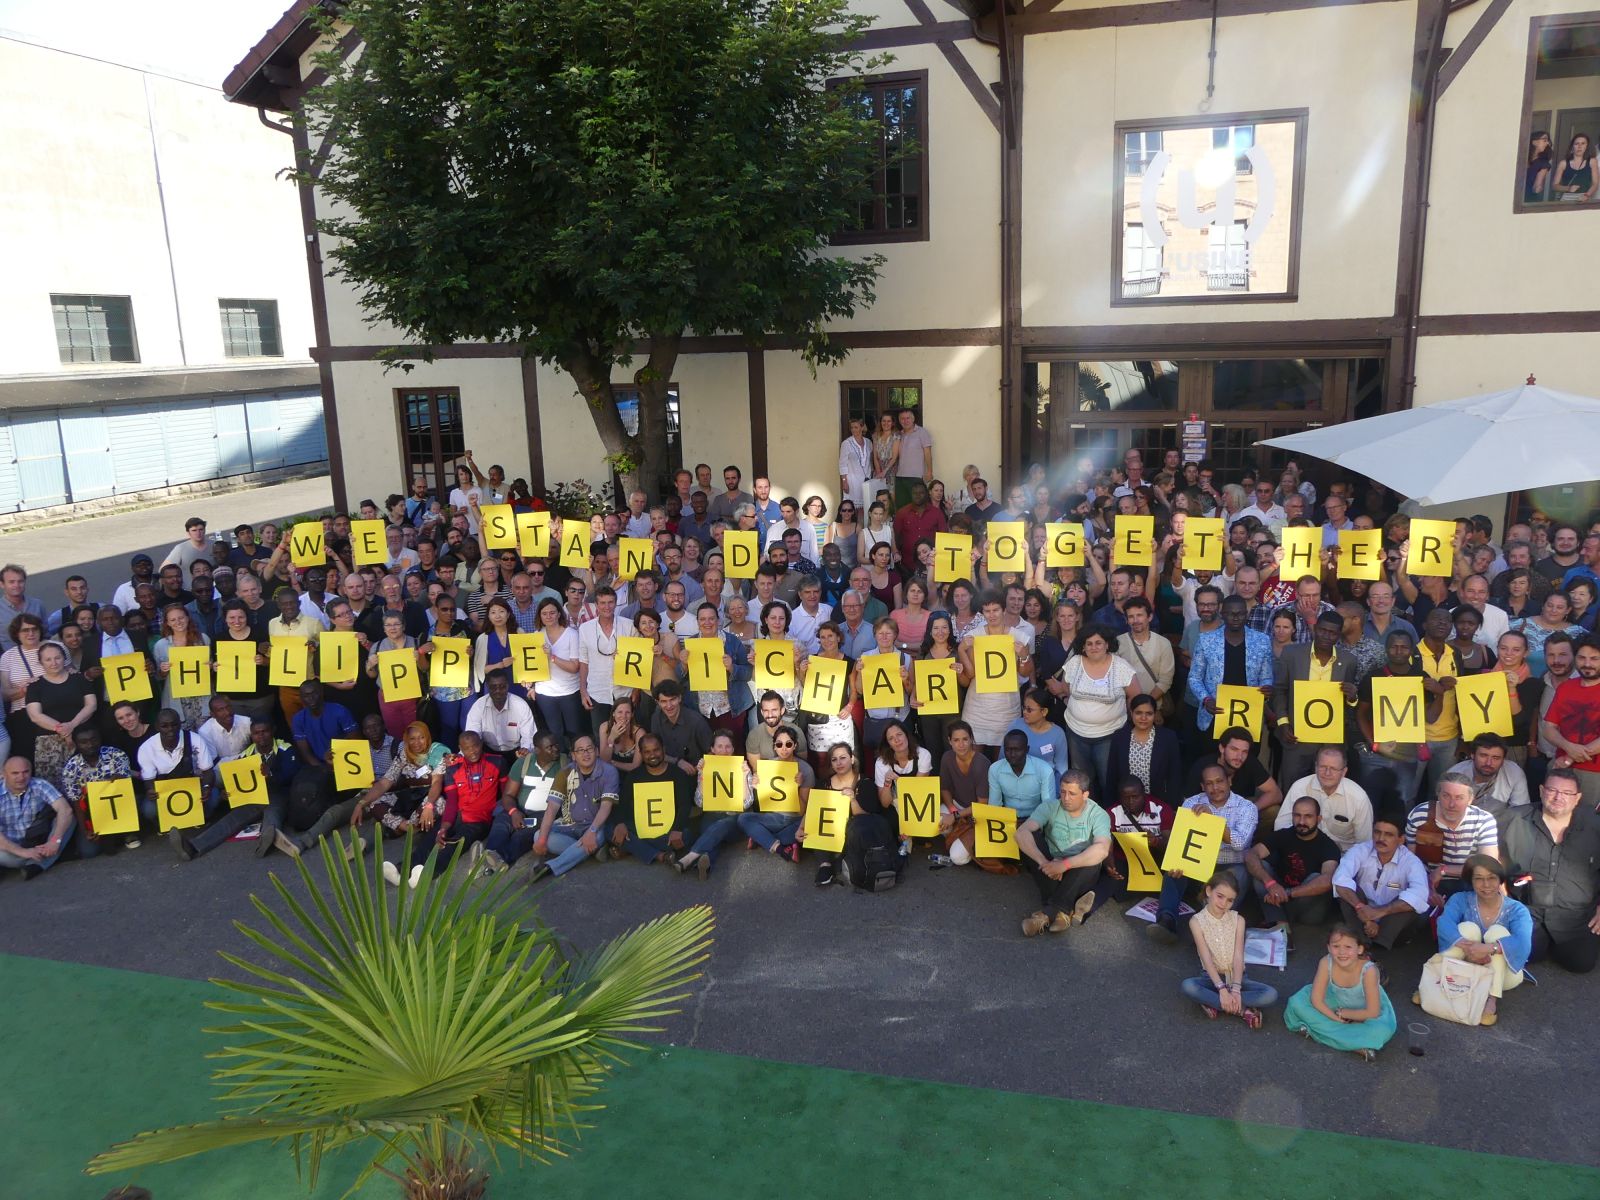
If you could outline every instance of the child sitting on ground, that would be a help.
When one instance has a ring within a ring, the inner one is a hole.
[[[1259,1029],[1262,1023],[1261,1008],[1276,1003],[1278,993],[1269,985],[1245,979],[1244,949],[1247,923],[1234,908],[1238,893],[1238,886],[1231,871],[1225,869],[1214,874],[1206,886],[1206,905],[1190,921],[1189,928],[1194,939],[1204,974],[1184,980],[1180,986],[1184,995],[1200,1004],[1207,1017],[1214,1020],[1222,1012],[1241,1017],[1250,1029]]]
[[[1377,1050],[1387,1043],[1396,1031],[1396,1018],[1388,997],[1381,987],[1379,968],[1367,958],[1364,941],[1358,932],[1342,924],[1334,927],[1327,940],[1328,953],[1319,964],[1313,981],[1292,995],[1285,1008],[1286,1026],[1336,1050],[1348,1050],[1367,1061],[1373,1061]]]

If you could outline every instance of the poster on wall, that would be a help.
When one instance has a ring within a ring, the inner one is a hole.
[[[1299,228],[1307,121],[1306,109],[1276,112],[1121,122],[1116,127],[1115,165],[1118,203],[1114,231],[1112,305],[1221,302],[1296,298],[1298,283]]]
[[[1530,65],[1523,109],[1522,134],[1517,167],[1517,208],[1524,211],[1600,203],[1600,68],[1600,20],[1591,13],[1532,18],[1528,53]]]

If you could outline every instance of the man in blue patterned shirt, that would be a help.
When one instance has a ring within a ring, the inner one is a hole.
[[[80,834],[78,849],[81,857],[90,858],[98,855],[103,846],[100,836],[92,829],[87,798],[87,784],[94,782],[107,782],[133,778],[129,757],[121,750],[103,745],[99,728],[92,722],[73,730],[74,752],[63,765],[60,772],[65,797],[76,810]],[[138,841],[136,833],[127,837],[127,844],[137,847]]]
[[[32,765],[25,757],[13,756],[4,762],[3,786],[0,790],[0,867],[21,868],[25,879],[33,878],[54,864],[71,840],[75,824],[71,807],[51,783],[33,778]],[[36,820],[48,808],[54,809],[54,817],[48,836],[36,845],[24,845]]]

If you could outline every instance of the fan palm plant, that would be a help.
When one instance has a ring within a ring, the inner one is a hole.
[[[498,1163],[498,1150],[541,1163],[565,1152],[598,1104],[590,1101],[636,1035],[673,1012],[709,951],[713,915],[705,906],[659,918],[579,958],[568,958],[547,926],[525,924],[514,911],[524,893],[504,875],[487,885],[451,886],[463,856],[415,890],[401,888],[396,902],[380,876],[381,851],[363,863],[347,861],[339,838],[324,851],[325,886],[298,862],[307,901],[273,877],[278,904],[251,897],[266,927],[236,926],[260,951],[258,961],[223,953],[244,978],[212,980],[229,996],[206,1004],[236,1021],[212,1031],[229,1039],[212,1057],[224,1060],[213,1076],[229,1111],[213,1122],[147,1132],[97,1155],[87,1169],[99,1175],[259,1141],[287,1142],[313,1188],[326,1153],[367,1141],[373,1154],[350,1191],[380,1173],[398,1181],[407,1200],[472,1200],[485,1194],[488,1182],[480,1151]]]

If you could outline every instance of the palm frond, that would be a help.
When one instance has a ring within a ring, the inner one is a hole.
[[[457,1159],[472,1146],[542,1163],[569,1152],[598,1104],[593,1100],[633,1034],[649,1031],[680,1002],[709,951],[714,922],[708,906],[665,916],[624,934],[584,959],[569,960],[549,926],[519,910],[526,894],[502,877],[483,888],[463,881],[456,860],[422,886],[392,895],[381,880],[381,838],[369,866],[345,860],[337,835],[321,854],[326,882],[316,880],[303,859],[298,864],[306,901],[273,878],[274,902],[251,897],[264,925],[238,927],[260,956],[222,955],[241,978],[212,980],[224,997],[207,1003],[231,1022],[206,1031],[223,1037],[212,1079],[229,1111],[218,1121],[144,1133],[92,1159],[88,1169],[97,1174],[259,1141],[287,1142],[314,1182],[326,1155],[361,1141],[373,1148],[359,1183],[400,1158],[415,1172],[441,1156]]]

